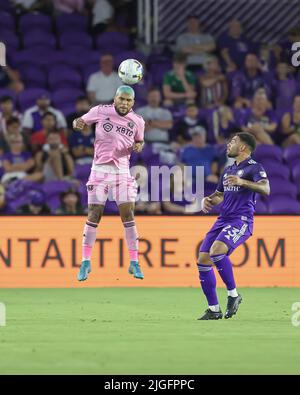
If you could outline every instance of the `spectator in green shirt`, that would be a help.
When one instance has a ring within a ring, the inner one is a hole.
[[[196,90],[196,78],[194,74],[186,69],[186,55],[182,54],[178,54],[174,56],[173,65],[173,69],[168,72],[164,75],[163,86],[163,92],[165,100],[164,103],[165,106],[174,106],[183,104],[187,104],[195,101],[197,95]]]

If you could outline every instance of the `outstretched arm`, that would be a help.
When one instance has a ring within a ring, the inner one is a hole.
[[[237,176],[231,175],[229,175],[226,179],[226,181],[227,185],[232,186],[242,186],[251,190],[257,193],[268,196],[270,195],[270,188],[269,181],[266,179],[262,179],[256,182],[251,181],[243,179]]]

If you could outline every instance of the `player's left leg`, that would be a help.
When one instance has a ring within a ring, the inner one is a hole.
[[[228,295],[226,312],[224,318],[230,318],[237,313],[239,306],[242,301],[242,297],[237,291],[231,262],[228,256],[229,251],[233,251],[234,250],[223,241],[216,240],[211,247],[209,252],[210,258],[215,265],[221,278],[226,286]]]
[[[144,277],[139,265],[138,258],[138,249],[139,245],[138,240],[138,235],[134,217],[134,202],[128,202],[126,203],[122,203],[118,205],[121,218],[124,226],[125,234],[126,241],[129,252],[130,258],[130,262],[129,273],[134,275],[135,278],[139,279],[143,279]]]

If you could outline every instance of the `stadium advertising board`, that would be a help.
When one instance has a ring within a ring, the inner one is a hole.
[[[98,229],[98,237],[92,258],[92,272],[87,282],[77,283],[76,277],[81,259],[82,226],[85,220],[83,217],[0,217],[0,288],[37,287],[123,287],[131,286],[145,287],[199,287],[196,259],[199,244],[216,218],[211,216],[202,217],[196,216],[192,217],[150,217],[136,216],[140,239],[140,262],[146,278],[142,281],[134,279],[127,273],[129,258],[123,232],[123,227],[119,217],[105,216]],[[235,269],[236,278],[238,286],[264,287],[269,286],[300,287],[300,245],[299,241],[300,227],[300,216],[261,216],[255,218],[254,235],[247,242],[236,250],[231,256]],[[220,281],[217,285],[222,286]]]

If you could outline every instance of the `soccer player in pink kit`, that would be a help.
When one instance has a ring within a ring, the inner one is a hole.
[[[138,152],[142,150],[144,142],[144,129],[145,123],[142,117],[134,113],[132,109],[135,95],[134,90],[129,86],[123,85],[118,88],[112,105],[99,105],[93,108],[86,114],[74,120],[73,125],[74,130],[83,130],[87,125],[96,124],[96,130],[94,158],[90,175],[87,185],[88,195],[88,217],[84,229],[82,249],[82,263],[77,277],[80,282],[86,280],[91,270],[90,260],[93,246],[95,242],[97,228],[103,213],[109,191],[118,205],[125,231],[125,235],[130,257],[129,273],[140,279],[144,278],[138,262],[138,235],[134,219],[134,206],[137,193],[137,185],[129,170],[129,160],[132,151]]]

